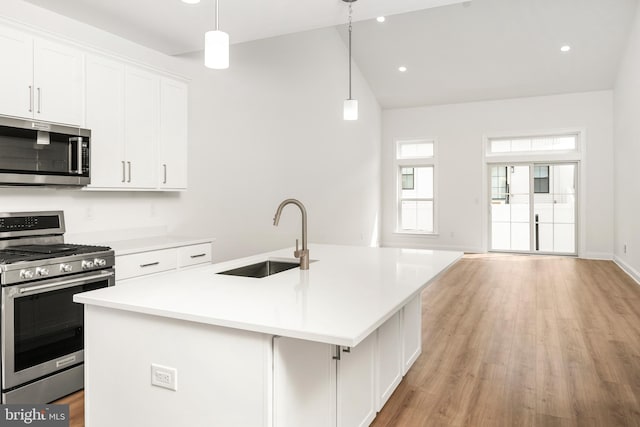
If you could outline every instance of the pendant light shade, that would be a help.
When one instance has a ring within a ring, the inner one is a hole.
[[[349,97],[344,101],[343,112],[343,120],[350,121],[358,120],[358,101],[352,98],[351,84],[352,78],[351,70],[352,66],[351,49],[352,51],[352,4],[357,0],[342,0],[349,4],[348,31],[348,39],[349,63],[348,67],[349,83]]]
[[[225,32],[219,30],[218,21],[219,12],[218,7],[218,0],[215,0],[215,30],[205,32],[205,66],[214,69],[227,69],[229,66],[229,35]]]
[[[354,99],[348,99],[344,101],[344,106],[343,119],[351,121],[358,119],[358,101]]]
[[[229,35],[222,31],[214,30],[205,32],[205,66],[214,69],[227,69],[229,66]]]

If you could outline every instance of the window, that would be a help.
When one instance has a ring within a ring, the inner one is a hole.
[[[527,154],[540,152],[557,151],[577,151],[578,145],[577,146],[578,134],[570,134],[568,135],[542,136],[532,137],[506,138],[494,138],[489,141],[488,155],[505,154]]]
[[[397,231],[407,233],[431,233],[435,232],[434,207],[434,199],[435,163],[434,159],[435,143],[431,140],[411,140],[409,141],[397,141],[395,164],[398,180],[397,207],[398,211],[397,224]]]
[[[549,166],[534,166],[534,193],[542,193],[549,194]]]
[[[508,190],[507,171],[507,166],[502,167],[496,167],[492,168],[491,173],[492,200],[506,200],[508,196],[509,188]]]

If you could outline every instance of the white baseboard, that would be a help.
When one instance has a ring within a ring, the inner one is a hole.
[[[611,253],[595,252],[588,252],[578,257],[578,258],[597,260],[613,260],[614,258],[613,254]]]
[[[640,273],[616,255],[614,255],[613,261],[626,273],[632,278],[639,284],[640,284]]]
[[[453,246],[441,245],[436,245],[425,243],[401,242],[383,242],[382,247],[402,248],[411,249],[443,250],[455,251],[459,251],[467,253],[486,253],[482,248],[466,247]]]

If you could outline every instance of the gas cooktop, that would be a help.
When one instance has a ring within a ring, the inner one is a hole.
[[[0,250],[0,264],[11,264],[24,261],[35,261],[73,255],[92,254],[92,253],[108,251],[110,247],[72,244],[62,243],[64,244],[47,244],[19,245],[13,246]]]

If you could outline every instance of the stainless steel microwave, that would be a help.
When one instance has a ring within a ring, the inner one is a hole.
[[[90,184],[90,130],[73,127],[16,118],[0,116],[0,185],[53,185],[82,186]]]

